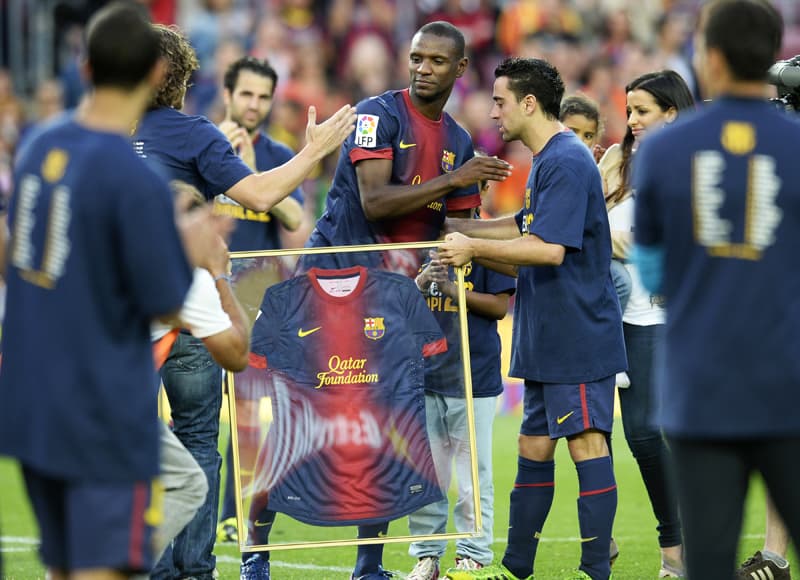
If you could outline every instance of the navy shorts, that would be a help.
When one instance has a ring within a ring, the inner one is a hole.
[[[577,384],[547,383],[525,380],[524,411],[520,434],[525,435],[548,435],[553,439],[571,436],[592,429],[610,433],[613,426],[615,375],[597,381]]]
[[[133,573],[146,573],[153,567],[152,536],[162,517],[160,508],[151,507],[153,482],[121,483],[106,483],[64,480],[50,477],[28,467],[23,467],[24,480],[39,527],[41,538],[40,554],[46,566],[65,571],[105,568]]]

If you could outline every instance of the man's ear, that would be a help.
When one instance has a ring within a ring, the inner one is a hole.
[[[458,78],[462,77],[466,70],[468,65],[469,61],[468,57],[464,57],[459,61],[457,69],[457,78]]]
[[[527,94],[523,99],[523,105],[524,109],[527,114],[532,115],[536,110],[538,106],[538,101],[535,95],[531,94]]]

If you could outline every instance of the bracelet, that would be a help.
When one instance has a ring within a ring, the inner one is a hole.
[[[214,279],[213,279],[215,283],[221,280],[225,280],[229,285],[231,282],[231,278],[228,274],[224,274],[214,277]]]

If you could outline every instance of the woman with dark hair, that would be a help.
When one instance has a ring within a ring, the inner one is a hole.
[[[599,162],[609,215],[614,261],[626,268],[631,275],[631,292],[623,311],[623,326],[629,366],[629,387],[619,389],[623,424],[626,440],[638,464],[657,522],[661,560],[660,578],[683,577],[682,539],[677,504],[669,484],[667,449],[660,431],[651,421],[655,405],[655,396],[651,378],[654,354],[661,339],[664,322],[663,304],[659,296],[652,295],[645,290],[628,259],[631,248],[635,195],[630,186],[630,169],[632,160],[639,143],[649,134],[674,121],[681,112],[694,107],[693,98],[684,80],[674,71],[665,70],[642,75],[626,86],[627,106],[627,130],[622,143],[611,146]]]

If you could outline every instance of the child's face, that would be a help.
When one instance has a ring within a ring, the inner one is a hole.
[[[597,122],[588,118],[581,114],[573,114],[565,117],[562,123],[571,130],[591,149],[598,143],[598,131]]]

